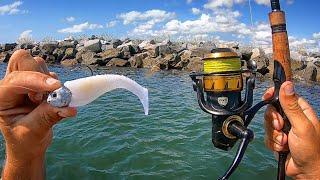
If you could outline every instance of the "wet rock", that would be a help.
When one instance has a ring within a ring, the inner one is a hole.
[[[245,60],[247,61],[251,59],[253,52],[252,53],[252,48],[250,47],[239,47],[241,48],[237,51],[241,57],[241,59]]]
[[[169,44],[162,44],[156,47],[158,49],[159,55],[166,55],[172,53],[173,53],[173,51],[170,46]]]
[[[111,42],[112,48],[116,48],[122,44],[122,41],[118,39],[113,40]]]
[[[175,57],[171,54],[166,55],[164,58],[159,58],[157,59],[157,63],[160,69],[163,70],[169,70],[169,61],[173,58]]]
[[[17,46],[19,46],[19,49],[32,49],[36,46],[34,44],[28,43],[24,43]]]
[[[159,48],[158,48],[155,46],[152,46],[148,47],[147,51],[149,55],[149,56],[154,58],[159,56]]]
[[[43,53],[41,54],[52,55],[53,51],[58,47],[58,43],[56,42],[47,42],[45,43],[41,43],[39,49],[40,47],[40,51]]]
[[[126,59],[128,59],[135,54],[139,53],[140,51],[140,50],[139,46],[135,45],[132,44],[132,41],[124,45],[119,46],[117,49],[119,49],[121,53],[122,57],[121,55],[121,58]]]
[[[78,64],[78,61],[75,59],[66,59],[62,61],[61,60],[61,65],[65,67],[72,67]]]
[[[197,57],[204,58],[204,56],[212,52],[210,51],[212,50],[201,48],[196,48],[191,50],[192,54],[191,52],[191,57]]]
[[[268,56],[264,55],[260,55],[254,58],[251,59],[254,60],[257,64],[257,70],[263,72],[267,72],[265,71],[269,72],[269,69],[273,68],[273,66],[270,66],[270,60]]]
[[[319,75],[318,70],[320,70],[320,69],[311,62],[307,62],[309,63],[306,63],[305,68],[301,70],[297,70],[293,71],[293,75],[294,79],[302,80],[307,81],[317,81],[317,79]]]
[[[102,48],[102,45],[99,39],[92,39],[94,40],[89,40],[84,42],[84,50],[86,51],[90,51],[98,53],[102,51],[101,46]]]
[[[82,55],[86,52],[82,50],[80,52],[79,50],[76,54],[76,58],[75,58],[80,64],[82,61]]]
[[[0,53],[0,62],[6,62],[4,63],[8,62],[11,56],[8,52],[4,52]]]
[[[112,58],[106,65],[106,66],[111,67],[127,67],[130,63],[129,64],[128,60],[123,59],[119,58]]]
[[[148,57],[148,53],[146,52],[144,53],[137,54],[132,57],[128,60],[132,68],[133,67],[138,68],[142,68],[143,66],[143,59],[147,58]]]
[[[315,81],[313,82],[317,81],[317,74],[318,72],[316,67],[313,63],[309,62],[311,63],[308,63],[306,69],[303,71],[305,71],[303,75],[303,78],[308,81]]]
[[[185,44],[179,43],[172,43],[170,46],[171,50],[176,53],[179,53],[185,50],[187,50],[187,48]]]
[[[113,58],[120,58],[121,56],[121,51],[118,49],[116,49],[112,48],[114,49],[109,49],[103,52],[99,53],[99,57],[100,55],[102,59],[106,61],[107,61]]]
[[[319,69],[320,67],[320,58],[318,59],[315,61],[314,60],[314,65],[318,67]]]
[[[65,54],[63,58],[63,60],[68,59],[74,59],[76,56],[77,50],[74,48],[68,48],[66,49],[64,54]]]
[[[133,45],[133,43],[131,40],[130,42],[124,43],[123,44],[118,46],[117,48],[120,49],[125,48],[123,47],[127,47]]]
[[[188,50],[186,50],[182,51],[182,52],[178,54],[180,56],[181,60],[181,61],[185,61],[190,59],[192,54],[192,51]]]
[[[91,51],[86,51],[88,52],[84,52],[81,57],[82,60],[81,63],[87,65],[94,65],[98,63],[98,60],[100,60],[96,55],[96,53]]]
[[[177,63],[174,67],[174,69],[183,70],[181,69],[186,69],[187,65],[188,67],[189,61],[190,60],[183,60],[185,61],[181,61]]]
[[[159,65],[153,65],[150,70],[152,71],[150,72],[157,72],[161,70]]]
[[[310,54],[310,57],[316,58],[320,58],[320,52],[314,52]]]
[[[256,58],[265,56],[265,53],[263,49],[259,48],[256,48],[252,49],[252,54],[251,59],[256,59]]]
[[[32,56],[39,56],[41,52],[40,48],[37,46],[36,46],[32,48],[31,53]]]
[[[50,64],[54,64],[57,63],[56,60],[55,56],[51,55],[45,55],[44,58],[46,62],[46,63]]]
[[[138,45],[140,49],[145,49],[145,47],[149,47],[154,45],[157,43],[153,40],[147,40],[143,41]]]
[[[3,46],[3,50],[5,51],[9,51],[15,49],[15,47],[18,45],[15,43],[5,43]]]
[[[194,57],[192,58],[191,58],[189,63],[185,69],[191,71],[195,72],[199,72],[203,71],[203,63],[202,58],[198,57]]]
[[[130,49],[131,55],[133,55],[141,52],[140,48],[138,47],[140,46],[133,44],[135,45],[131,45]]]
[[[169,54],[167,55],[162,59],[166,60],[164,62],[168,64],[167,66],[169,67],[166,69],[182,69],[182,67],[179,67],[183,64],[179,64],[179,65],[177,64],[181,61],[181,57],[179,56],[175,53],[176,54]]]
[[[211,52],[212,50],[217,48],[216,44],[210,41],[208,42],[200,42],[198,46],[199,48],[204,49]]]
[[[76,45],[75,41],[62,41],[58,43],[58,47],[61,48],[67,49],[68,48],[75,48],[76,46]]]
[[[63,60],[63,58],[65,55],[65,50],[63,49],[58,48],[54,50],[52,54],[54,55],[52,56],[55,56],[57,62],[61,62],[59,61]]]
[[[154,58],[149,56],[147,58],[143,59],[143,67],[146,68],[151,68],[155,65],[159,65],[159,61],[160,63],[162,59],[161,57]]]

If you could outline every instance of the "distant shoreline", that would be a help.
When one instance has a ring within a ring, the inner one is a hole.
[[[34,56],[38,56],[43,58],[47,64],[51,64],[60,65],[64,67],[71,67],[81,65],[103,67],[120,67],[147,68],[154,72],[161,70],[174,70],[201,71],[203,65],[202,59],[206,54],[210,53],[212,49],[219,47],[226,47],[234,49],[241,57],[252,55],[251,59],[256,61],[259,69],[271,72],[265,76],[271,77],[273,69],[273,65],[272,54],[260,48],[248,47],[242,47],[235,44],[216,45],[214,42],[172,42],[168,40],[157,42],[154,40],[135,40],[127,39],[123,40],[115,39],[105,39],[92,36],[91,38],[75,39],[71,37],[67,38],[62,41],[50,41],[35,43],[31,42],[7,43],[0,46],[0,62],[8,62],[13,52],[19,49],[26,49]],[[320,82],[320,53],[291,52],[293,74],[295,79],[301,81]]]

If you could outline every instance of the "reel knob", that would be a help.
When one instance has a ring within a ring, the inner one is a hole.
[[[240,145],[239,146],[235,157],[232,163],[229,167],[225,174],[220,178],[219,179],[223,180],[227,180],[236,169],[240,163],[246,150],[248,145],[254,137],[254,134],[252,130],[246,128],[241,122],[237,121],[233,121],[226,127],[229,134],[234,136],[237,138],[241,139]]]

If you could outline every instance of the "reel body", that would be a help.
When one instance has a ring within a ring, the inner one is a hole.
[[[203,59],[204,63],[203,90],[206,94],[206,102],[201,103],[206,103],[209,107],[213,107],[216,109],[225,109],[230,111],[235,110],[243,104],[241,101],[241,92],[243,89],[243,79],[241,71],[241,63],[240,59],[235,52],[233,52],[228,49],[220,49],[208,55]],[[230,118],[231,116],[235,117],[235,115],[230,115],[227,114],[223,115],[212,115],[212,141],[215,147],[220,148],[218,149],[228,150],[233,147],[236,142],[236,138],[228,132],[226,128],[226,124],[237,119],[238,122],[243,123],[242,117],[238,113],[238,118]]]
[[[203,59],[204,63],[203,72],[199,73],[191,73],[190,76],[193,81],[193,87],[197,94],[198,102],[201,109],[206,112],[212,115],[212,143],[218,148],[227,151],[231,149],[240,138],[241,141],[238,150],[233,162],[225,174],[221,179],[227,179],[234,171],[239,164],[249,143],[253,138],[253,132],[249,129],[247,127],[258,110],[270,102],[261,102],[252,108],[253,100],[253,91],[255,86],[256,64],[254,61],[247,61],[247,67],[250,69],[243,69],[241,66],[241,61],[238,55],[230,49],[224,48],[213,49],[213,51]],[[244,80],[243,73],[250,74]],[[245,89],[244,98],[242,96],[244,88],[245,83]]]

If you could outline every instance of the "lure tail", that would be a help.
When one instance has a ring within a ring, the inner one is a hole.
[[[143,106],[145,115],[148,115],[149,107],[148,93],[148,89],[145,88],[141,86],[136,82],[124,76],[118,75],[104,75],[106,79],[107,83],[106,81],[108,91],[112,91],[111,90],[120,88],[125,89],[131,92],[136,95],[139,99]]]
[[[148,93],[148,89],[143,87],[136,82],[131,79],[124,76],[118,75],[96,75],[98,76],[93,76],[74,80],[65,82],[63,87],[55,91],[50,94],[47,101],[52,105],[58,107],[65,107],[63,106],[76,107],[83,106],[90,103],[99,97],[107,92],[120,88],[125,89],[131,92],[137,96],[141,102],[143,106],[145,115],[148,115],[149,107]]]

